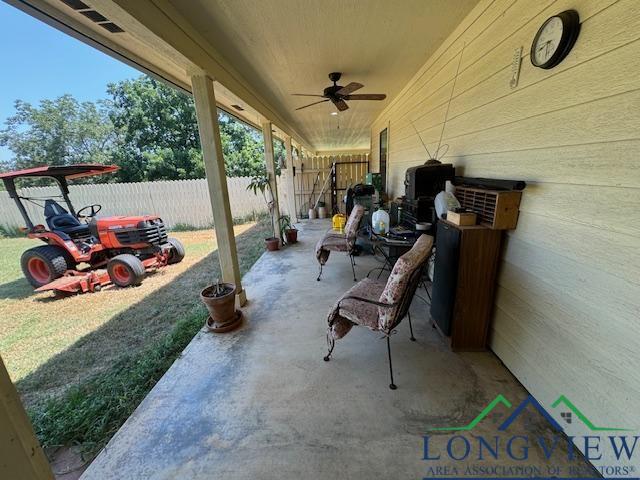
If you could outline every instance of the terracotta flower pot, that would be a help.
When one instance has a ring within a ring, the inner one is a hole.
[[[211,285],[203,289],[200,294],[200,298],[206,307],[209,313],[209,318],[206,325],[213,331],[227,331],[239,324],[240,316],[235,310],[235,301],[236,285],[229,283],[223,283],[221,286],[221,295],[216,296],[216,285]]]
[[[298,230],[294,228],[290,229],[286,229],[285,231],[285,235],[286,241],[288,244],[292,244],[297,242],[297,236]]]
[[[268,251],[274,251],[279,250],[279,239],[275,237],[265,238],[265,244]]]

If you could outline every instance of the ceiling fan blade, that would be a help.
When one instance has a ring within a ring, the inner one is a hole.
[[[352,82],[347,85],[336,92],[337,95],[347,95],[363,87],[363,85],[359,83],[353,82]]]
[[[344,96],[345,101],[346,100],[383,100],[386,98],[386,94],[356,94],[354,95],[348,95]]]
[[[344,111],[348,109],[349,108],[347,104],[344,100],[340,99],[332,99],[333,104],[336,106],[339,111]]]
[[[324,98],[324,95],[307,94],[303,94],[295,93],[290,95],[296,96],[300,96],[315,97],[319,97]]]
[[[323,100],[306,105],[295,109],[296,110],[300,110],[317,104],[327,102],[330,100],[328,99],[324,99],[326,100]]]

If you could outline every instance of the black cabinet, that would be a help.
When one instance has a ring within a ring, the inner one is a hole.
[[[431,305],[431,316],[443,334],[451,336],[451,322],[453,313],[457,280],[459,251],[461,232],[457,229],[445,223],[440,223],[437,230],[436,241],[436,253]]]

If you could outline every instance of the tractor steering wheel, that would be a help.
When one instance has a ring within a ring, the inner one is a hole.
[[[95,217],[95,216],[102,208],[103,207],[99,204],[95,204],[93,205],[85,206],[76,213],[77,218],[82,219],[89,219]],[[86,214],[82,214],[82,212],[86,210],[90,208],[90,212]]]

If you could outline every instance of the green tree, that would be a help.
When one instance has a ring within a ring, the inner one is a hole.
[[[21,101],[16,101],[16,114],[6,121],[6,128],[0,132],[0,145],[7,145],[14,153],[13,160],[0,168],[7,170],[44,165],[60,165],[79,163],[98,163],[117,164],[121,169],[114,175],[93,178],[88,181],[118,181],[125,182],[203,178],[205,174],[200,146],[194,102],[190,96],[149,77],[141,77],[107,85],[108,99],[95,102],[80,103],[69,94],[54,100],[43,100],[38,108]],[[228,176],[254,176],[264,169],[263,141],[261,132],[222,110],[218,114],[226,172]],[[284,155],[284,144],[276,138],[274,146],[278,175]]]
[[[107,85],[107,91],[110,96],[109,117],[118,134],[118,147],[114,153],[114,162],[122,168],[118,173],[118,180],[127,182],[166,179],[182,179],[201,178],[205,175],[201,154],[194,106],[190,97],[147,76]]]
[[[116,133],[106,113],[107,105],[103,102],[79,102],[70,95],[64,95],[54,100],[42,100],[38,107],[17,99],[15,103],[16,113],[6,120],[4,129],[0,131],[0,145],[8,147],[15,155],[10,163],[1,167],[5,169],[18,169],[44,165],[69,165],[81,163],[109,163],[116,144]]]
[[[249,126],[223,111],[219,111],[218,114],[223,154],[225,161],[225,167],[227,175],[231,177],[242,176],[255,176],[260,174],[264,168],[265,164],[262,133],[253,127]]]
[[[123,81],[107,86],[111,99],[110,119],[120,134],[120,146],[115,153],[115,162],[121,166],[120,177],[121,181],[139,181],[146,180],[204,178],[204,168],[200,147],[194,101],[190,96],[149,77],[143,76],[135,79]],[[264,163],[263,140],[260,132],[223,111],[218,111],[219,123],[227,176],[251,176],[258,173]],[[284,145],[274,145],[281,158],[284,154]]]

